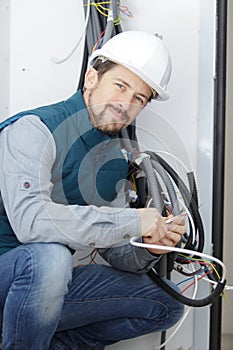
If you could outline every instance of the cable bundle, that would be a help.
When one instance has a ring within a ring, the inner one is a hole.
[[[179,216],[181,211],[179,203],[181,201],[188,215],[189,229],[181,243],[175,247],[167,247],[163,246],[162,249],[171,251],[172,252],[162,256],[159,262],[154,268],[149,271],[148,275],[160,286],[168,293],[183,304],[194,307],[198,307],[205,306],[215,301],[222,293],[226,283],[225,276],[226,273],[224,264],[219,260],[206,254],[202,253],[204,245],[204,229],[198,206],[197,190],[195,179],[193,172],[188,173],[188,180],[190,188],[187,187],[183,181],[171,166],[162,158],[157,154],[150,151],[138,154],[135,161],[138,168],[133,166],[137,173],[143,171],[147,180],[146,193],[154,207],[158,209],[162,215],[166,216],[166,206],[169,205],[169,213]],[[206,276],[209,278],[209,282],[215,286],[210,294],[206,297],[198,300],[186,297],[169,286],[165,281],[163,277],[170,277],[170,273],[173,269],[182,274],[194,279],[198,274],[204,276],[196,278],[199,280]],[[182,268],[183,263],[189,265],[195,261],[201,267],[191,272]],[[140,247],[161,249],[161,246],[151,245],[137,242],[133,238],[130,243]],[[212,260],[222,267],[223,271],[221,280],[217,270],[213,266]],[[178,198],[177,190],[179,194],[182,200]],[[167,191],[164,195],[164,187]],[[203,261],[207,265],[203,267]]]
[[[86,18],[88,18],[86,29],[86,33],[83,56],[82,68],[78,85],[78,89],[82,89],[84,85],[84,78],[88,63],[88,59],[93,51],[99,48],[108,40],[113,36],[121,32],[122,31],[120,23],[119,9],[119,5],[117,0],[107,1],[97,1],[99,0],[88,1],[88,0],[83,2],[85,13]]]
[[[135,208],[153,206],[164,216],[172,215],[177,216],[184,212],[187,214],[188,229],[181,242],[175,247],[167,247],[163,246],[162,250],[170,250],[170,253],[164,254],[154,268],[149,271],[149,276],[167,292],[180,302],[186,305],[196,307],[205,306],[215,301],[222,293],[226,283],[225,277],[226,273],[225,265],[218,259],[202,253],[204,246],[204,229],[202,219],[199,210],[197,188],[194,174],[192,171],[187,173],[188,187],[175,170],[160,156],[156,153],[151,151],[139,152],[137,147],[133,147],[132,144],[137,144],[136,135],[133,141],[129,140],[129,135],[126,129],[121,131],[121,144],[128,154],[129,162],[129,168],[128,179],[132,184],[133,190],[138,194],[138,198],[131,203],[131,206]],[[197,281],[207,276],[208,282],[214,287],[208,296],[199,300],[186,297],[172,288],[165,282],[164,277],[170,278],[170,273],[175,269],[177,272]],[[136,239],[131,239],[131,244],[141,247],[147,248],[162,249],[158,246],[137,242]],[[200,267],[191,271],[181,266],[193,264],[194,260]],[[214,266],[213,261],[222,268],[222,280],[220,277],[217,270]]]

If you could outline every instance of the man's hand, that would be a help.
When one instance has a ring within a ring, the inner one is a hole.
[[[146,208],[144,209],[138,209],[140,215],[141,223],[141,234],[143,238],[143,242],[149,244],[161,245],[171,247],[175,246],[181,239],[182,235],[186,232],[185,225],[185,219],[181,216],[174,217],[172,222],[167,224],[166,221],[172,217],[162,217],[155,208]],[[148,248],[149,251],[154,254],[164,254],[170,251],[161,250],[157,249]]]

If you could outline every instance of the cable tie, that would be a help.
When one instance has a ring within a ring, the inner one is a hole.
[[[121,150],[124,157],[127,162],[132,160],[132,153],[127,151],[125,148],[122,148]]]
[[[145,158],[150,158],[150,155],[146,153],[142,153],[135,159],[135,163],[139,166]]]
[[[109,10],[108,14],[107,23],[109,21],[113,21],[113,11],[111,10]]]

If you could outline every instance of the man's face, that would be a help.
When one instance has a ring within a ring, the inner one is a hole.
[[[151,95],[151,90],[149,86],[136,75],[121,65],[117,65],[102,75],[100,79],[98,79],[98,72],[93,68],[88,71],[86,75],[84,99],[89,111],[90,119],[93,125],[99,129],[109,134],[118,133],[121,129],[126,127],[135,119],[138,114],[146,105]]]

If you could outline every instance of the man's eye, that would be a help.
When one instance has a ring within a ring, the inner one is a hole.
[[[139,96],[135,96],[135,100],[138,102],[142,105],[146,104],[145,103],[144,99],[143,99]]]
[[[116,83],[117,87],[122,90],[126,89],[125,88],[124,85],[120,83]]]

